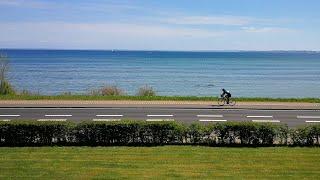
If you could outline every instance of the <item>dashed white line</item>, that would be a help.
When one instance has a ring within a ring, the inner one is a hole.
[[[277,120],[252,120],[252,122],[271,122],[278,123],[281,121]]]
[[[307,123],[320,123],[320,121],[304,121]]]
[[[8,119],[1,119],[0,121],[4,122],[8,122],[12,120]]]
[[[273,116],[245,116],[248,118],[273,118]]]
[[[209,119],[201,119],[198,121],[203,122],[225,122],[228,120],[223,120],[215,119],[217,120]]]
[[[121,121],[121,119],[93,119],[93,121]]]
[[[146,121],[158,121],[156,122],[163,121],[176,121],[173,119],[146,119]]]
[[[220,118],[224,116],[222,115],[197,115],[197,117],[215,117]]]
[[[37,121],[41,122],[46,121],[65,121],[68,119],[38,119]]]
[[[146,115],[149,117],[173,117],[173,115]]]
[[[96,115],[96,117],[123,117],[123,115]]]
[[[297,118],[301,119],[299,118],[310,119],[308,118],[312,119],[316,119],[320,118],[320,116],[297,116]]]
[[[13,115],[7,114],[9,115],[0,115],[0,117],[20,117],[20,115]]]
[[[48,115],[45,115],[45,117],[72,117],[72,115],[59,115],[52,114]]]

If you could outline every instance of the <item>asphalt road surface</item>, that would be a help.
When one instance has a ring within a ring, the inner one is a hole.
[[[264,110],[242,109],[217,109],[173,108],[145,108],[133,107],[131,108],[0,108],[0,121],[24,120],[45,121],[74,121],[78,122],[86,120],[93,121],[121,121],[128,119],[132,120],[153,121],[177,121],[189,123],[197,121],[203,123],[214,122],[239,121],[250,121],[262,123],[264,122],[281,123],[286,123],[289,127],[293,127],[305,124],[309,124],[320,123],[320,110]]]

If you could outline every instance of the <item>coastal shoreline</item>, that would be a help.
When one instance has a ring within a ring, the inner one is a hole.
[[[55,107],[74,108],[97,108],[95,107],[102,108],[112,108],[110,107],[117,108],[115,107],[124,108],[124,107],[131,108],[139,107],[142,108],[153,108],[157,107],[170,108],[192,108],[215,109],[291,109],[320,110],[320,103],[296,102],[239,102],[234,106],[219,106],[216,101],[164,101],[166,100],[158,101],[148,101],[126,100],[0,100],[0,107],[5,108],[15,107],[28,108],[44,107],[45,108]]]
[[[194,102],[209,102],[218,101],[219,97],[215,96],[157,96],[159,95],[153,96],[142,96],[120,95],[75,95],[70,95],[0,95],[0,101],[7,100],[73,100],[80,101],[84,100],[93,101],[184,101],[189,102],[187,101]],[[286,102],[309,103],[320,103],[320,98],[313,97],[297,98],[281,98],[259,97],[231,97],[238,102]]]

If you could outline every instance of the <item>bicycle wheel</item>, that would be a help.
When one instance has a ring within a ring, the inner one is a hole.
[[[218,101],[218,105],[223,106],[225,103],[225,99],[223,98],[219,98]]]
[[[230,99],[229,101],[229,105],[233,106],[237,103],[236,102],[234,99]]]

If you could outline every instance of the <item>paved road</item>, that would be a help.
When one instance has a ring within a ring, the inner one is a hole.
[[[241,109],[202,109],[180,108],[137,108],[0,108],[0,121],[21,120],[50,121],[81,121],[85,120],[94,121],[117,121],[129,119],[148,121],[180,121],[188,123],[199,121],[203,123],[212,122],[239,121],[269,122],[276,123],[285,123],[292,127],[304,124],[316,123],[320,123],[320,110],[263,110]]]

